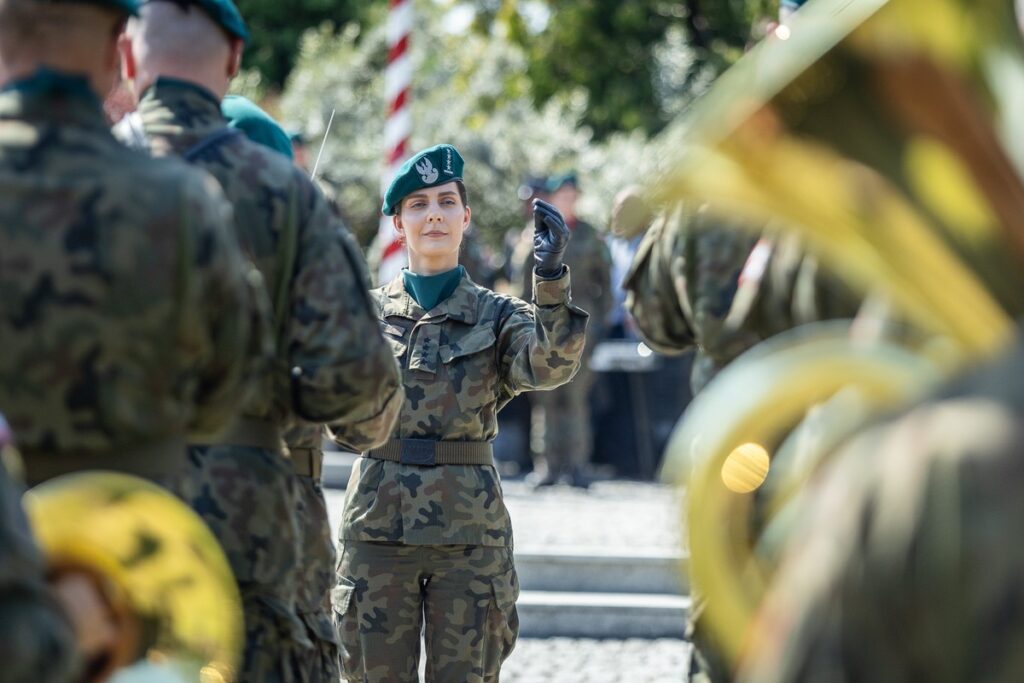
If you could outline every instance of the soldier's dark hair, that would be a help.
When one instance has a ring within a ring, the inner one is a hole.
[[[468,207],[469,205],[468,191],[463,181],[461,180],[457,180],[453,182],[455,182],[458,189],[459,195],[464,207]]]

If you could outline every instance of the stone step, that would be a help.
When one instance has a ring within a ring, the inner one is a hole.
[[[517,603],[521,636],[528,638],[613,638],[617,639],[638,638],[683,638],[691,602],[689,597],[674,595],[652,594],[597,593],[539,591],[523,590]]]
[[[685,555],[663,548],[614,548],[559,546],[536,548],[517,548],[515,554],[516,567],[522,590],[603,593],[626,593],[684,595],[688,593],[687,562]]]

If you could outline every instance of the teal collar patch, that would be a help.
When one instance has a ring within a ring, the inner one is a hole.
[[[460,265],[455,268],[443,273],[432,275],[420,275],[407,270],[402,271],[404,287],[411,297],[426,311],[430,311],[440,303],[448,299],[457,287],[465,272],[464,267]]]
[[[396,316],[414,320],[424,319],[430,313],[429,317],[446,318],[469,324],[475,324],[478,318],[477,311],[479,303],[479,286],[472,282],[462,269],[463,276],[457,283],[453,292],[436,306],[436,310],[423,309],[406,289],[403,275],[398,275],[382,288],[385,299],[382,303],[382,317]]]
[[[37,122],[48,122],[65,125],[80,125],[92,129],[109,130],[100,102],[84,76],[63,73],[47,69],[40,69],[31,76],[8,84],[0,90],[0,119],[18,119]]]

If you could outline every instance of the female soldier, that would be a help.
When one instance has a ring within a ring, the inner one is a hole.
[[[417,681],[421,629],[424,625],[427,681],[497,681],[501,664],[516,642],[518,584],[513,564],[511,526],[490,449],[497,430],[496,414],[516,393],[556,387],[570,380],[578,369],[588,315],[570,302],[569,272],[560,259],[570,236],[561,215],[548,203],[535,203],[535,272],[533,305],[473,284],[458,263],[460,246],[471,215],[462,178],[463,159],[452,145],[439,145],[422,151],[405,162],[385,194],[383,213],[390,216],[408,252],[410,268],[372,294],[384,332],[402,368],[406,397],[391,442],[360,457],[351,475],[340,534],[341,554],[333,600],[345,681]]]

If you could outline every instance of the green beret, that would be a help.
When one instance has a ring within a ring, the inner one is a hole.
[[[288,136],[283,129],[272,117],[250,100],[244,97],[236,95],[227,95],[221,103],[221,110],[230,127],[240,129],[249,139],[293,159],[293,150]]]
[[[250,40],[250,33],[239,11],[232,0],[167,0],[183,7],[193,5],[202,9],[231,36],[241,39],[246,45]],[[163,0],[147,0],[151,2]]]
[[[406,161],[399,170],[385,192],[382,210],[384,215],[394,215],[402,199],[417,190],[441,185],[457,180],[463,180],[464,159],[451,144],[440,144],[421,151]]]
[[[572,172],[551,176],[548,180],[546,186],[547,192],[552,193],[556,191],[565,185],[569,184],[578,189],[578,182],[577,175],[573,172]]]

